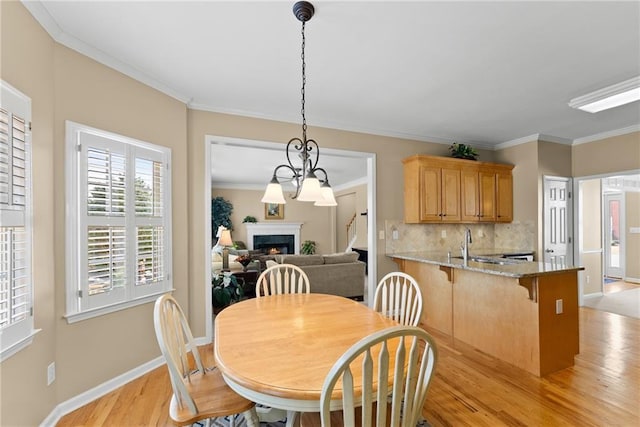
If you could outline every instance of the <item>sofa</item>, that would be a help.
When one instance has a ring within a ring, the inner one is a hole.
[[[336,295],[361,300],[364,294],[365,280],[365,263],[358,260],[359,255],[356,251],[327,255],[276,255],[274,261],[268,261],[267,265],[274,263],[295,265],[301,268],[309,278],[311,292]]]

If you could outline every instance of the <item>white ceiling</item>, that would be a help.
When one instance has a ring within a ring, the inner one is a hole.
[[[317,13],[306,27],[307,85],[307,121],[310,126],[320,126],[444,143],[464,142],[483,149],[543,134],[548,140],[569,143],[640,127],[640,102],[593,114],[569,108],[569,100],[597,89],[640,75],[640,2],[579,2],[419,2],[313,1]],[[22,1],[57,41],[189,104],[193,108],[300,123],[300,24],[291,11],[294,1],[173,1],[118,2],[114,1]]]

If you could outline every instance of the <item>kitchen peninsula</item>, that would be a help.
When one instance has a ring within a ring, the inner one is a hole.
[[[439,330],[486,353],[519,367],[539,377],[574,365],[574,356],[579,353],[578,298],[577,272],[584,268],[505,259],[488,256],[470,256],[468,261],[440,252],[405,252],[388,254],[399,266],[401,270],[416,278],[420,286],[423,298],[422,324]]]

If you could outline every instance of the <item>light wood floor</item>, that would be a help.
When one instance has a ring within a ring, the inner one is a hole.
[[[423,413],[432,426],[640,426],[640,320],[586,308],[580,308],[580,354],[576,357],[574,366],[541,379],[493,358],[435,331],[429,331],[438,342],[439,360]],[[128,426],[171,425],[166,411],[171,390],[166,367],[161,367],[109,394],[63,417],[57,425],[61,427],[74,426]],[[210,345],[202,348],[202,353],[210,364],[213,350]]]
[[[606,294],[618,292],[636,288],[640,286],[639,284],[635,284],[630,282],[625,282],[623,279],[618,281],[609,283],[604,285],[604,293]]]

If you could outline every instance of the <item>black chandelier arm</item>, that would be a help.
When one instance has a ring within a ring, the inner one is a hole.
[[[311,170],[313,171],[312,172],[317,175],[317,172],[322,172],[323,176],[324,174],[324,179],[320,179],[320,177],[318,177],[318,181],[319,179],[320,183],[324,183],[326,182],[328,186],[329,184],[328,175],[324,168],[315,168]]]
[[[291,171],[293,175],[293,178],[296,178],[300,176],[297,171],[293,166],[285,164],[282,164],[275,167],[273,174],[273,178],[277,179],[277,174],[280,169],[283,168],[287,169]]]

